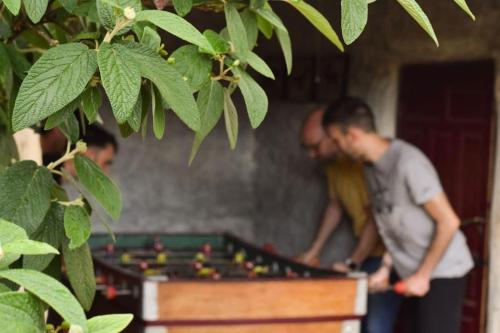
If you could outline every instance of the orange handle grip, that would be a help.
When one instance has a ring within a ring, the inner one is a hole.
[[[398,281],[393,287],[394,292],[398,294],[402,295],[406,294],[407,287],[405,282],[403,281]]]

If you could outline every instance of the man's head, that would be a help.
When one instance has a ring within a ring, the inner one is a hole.
[[[372,112],[370,108],[365,102],[358,98],[350,97],[346,97],[336,101],[329,105],[325,112],[323,119],[323,125],[328,135],[338,146],[341,150],[350,156],[356,158],[366,159],[366,155],[369,149],[367,138],[376,133],[375,120]]]
[[[311,112],[307,117],[304,122],[301,133],[301,140],[302,144],[307,150],[309,155],[312,159],[323,160],[331,158],[338,151],[334,143],[326,134],[322,125],[322,121],[324,113],[324,109],[319,109]]]
[[[81,138],[87,145],[87,150],[84,154],[92,160],[107,174],[109,173],[109,167],[112,163],[115,155],[118,149],[117,141],[113,135],[103,128],[97,125],[88,125],[85,130],[85,134]],[[65,167],[72,175],[76,175],[72,161],[68,161],[65,165]]]

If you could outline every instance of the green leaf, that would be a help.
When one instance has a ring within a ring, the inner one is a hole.
[[[5,168],[11,164],[12,159],[18,159],[17,147],[12,135],[2,126],[0,126],[0,172],[2,172]]]
[[[186,45],[179,48],[172,53],[172,57],[176,60],[173,66],[182,76],[186,78],[193,92],[198,91],[205,83],[209,81],[212,68],[212,62],[208,56],[198,51],[198,47],[191,45]]]
[[[59,0],[59,2],[69,13],[73,13],[73,12],[76,8],[78,4],[78,0]]]
[[[2,247],[6,244],[13,241],[20,240],[29,239],[24,229],[12,223],[7,221],[0,218],[0,247]],[[4,258],[0,258],[0,268],[4,268],[19,259],[20,255],[16,253],[5,253],[3,257]]]
[[[150,47],[153,51],[158,52],[159,49],[161,45],[161,38],[159,34],[154,30],[147,26],[143,29],[143,33],[141,39],[141,43],[146,45]]]
[[[238,86],[242,93],[246,106],[252,128],[257,128],[265,118],[268,108],[268,100],[267,96],[265,92],[253,79],[248,73],[238,68],[233,68],[232,70],[234,74],[240,77],[238,84]]]
[[[9,11],[13,14],[17,16],[19,13],[21,5],[21,0],[3,0],[3,2]]]
[[[269,5],[257,9],[255,10],[258,15],[263,18],[271,24],[278,29],[283,31],[287,31],[287,30],[282,21],[280,17],[273,11]]]
[[[276,30],[276,35],[278,39],[285,59],[287,70],[288,75],[290,75],[291,74],[293,62],[292,57],[292,50],[290,37],[288,31],[286,31]]]
[[[397,0],[398,2],[408,13],[422,28],[434,41],[437,47],[439,44],[433,28],[426,14],[415,0]]]
[[[240,15],[244,26],[245,26],[248,43],[248,47],[250,51],[251,50],[256,46],[258,37],[258,30],[256,14],[248,9],[243,10]]]
[[[79,123],[77,119],[74,114],[70,114],[59,126],[60,131],[61,130],[68,140],[70,143],[74,144],[78,141],[80,136]]]
[[[454,0],[457,5],[466,13],[474,20],[475,20],[475,16],[470,9],[466,1],[467,0]]]
[[[178,15],[180,16],[184,16],[188,14],[191,11],[193,4],[192,0],[173,0],[173,2],[174,8]]]
[[[211,45],[203,35],[190,23],[177,15],[166,11],[150,10],[145,10],[138,13],[136,17],[136,21],[149,21],[158,27],[179,38],[207,50],[213,54],[216,54]]]
[[[263,7],[266,3],[268,1],[264,0],[250,0],[250,7],[253,9],[257,9]]]
[[[13,129],[17,131],[32,125],[56,112],[80,95],[97,68],[96,52],[81,43],[72,43],[61,45],[49,50],[32,66],[28,74],[22,83],[16,101],[12,117]]]
[[[70,117],[78,107],[80,103],[80,98],[78,97],[72,101],[60,110],[48,117],[46,121],[44,126],[44,130],[49,130],[54,128],[60,125]]]
[[[127,7],[132,7],[136,13],[141,11],[142,8],[140,0],[96,0],[96,7],[98,16],[100,21],[103,25],[108,31],[112,31],[116,24],[117,19],[123,19],[123,9]],[[119,35],[124,34],[130,30],[132,26],[128,26],[123,28],[116,34]]]
[[[91,40],[96,40],[101,38],[101,33],[99,32],[81,32],[83,33],[79,33],[70,40],[72,41]]]
[[[198,94],[197,104],[200,111],[201,123],[200,130],[196,132],[193,144],[189,161],[189,165],[192,163],[201,144],[206,137],[213,129],[221,117],[224,106],[224,97],[222,85],[217,81],[212,81],[212,80],[204,85]]]
[[[246,62],[250,49],[245,27],[239,13],[232,3],[226,1],[224,4],[224,8],[227,27],[231,43],[232,43],[235,50],[236,56],[243,61]]]
[[[258,28],[267,39],[269,39],[272,37],[274,30],[274,26],[261,16],[259,15],[257,15],[257,22]]]
[[[64,218],[64,227],[66,236],[70,239],[69,249],[75,249],[83,245],[87,241],[90,236],[91,232],[91,227],[90,218],[87,212],[83,207],[74,205],[70,205],[65,209]]]
[[[42,304],[37,298],[30,294],[25,292],[7,292],[0,294],[0,321],[2,324],[2,333],[41,333],[45,332],[44,311]]]
[[[3,293],[10,292],[14,291],[6,285],[2,283],[0,283],[0,294]],[[5,282],[4,280],[3,282]]]
[[[31,255],[56,254],[60,254],[57,250],[48,244],[41,242],[31,240],[27,239],[23,239],[21,240],[15,240],[7,243],[3,245],[3,249],[6,253],[10,253]]]
[[[142,93],[140,92],[137,100],[132,111],[132,113],[127,122],[133,131],[137,132],[140,130],[142,117],[142,102],[143,96],[142,98]]]
[[[342,33],[345,43],[349,45],[355,41],[359,37],[363,31],[367,23],[368,17],[368,2],[365,0],[341,0],[341,23]]]
[[[56,202],[53,202],[41,225],[31,237],[32,239],[50,244],[52,246],[57,249],[60,247],[64,233],[64,207]],[[23,268],[34,269],[34,270],[43,271],[50,263],[54,257],[53,253],[48,255],[38,256],[23,256]]]
[[[98,54],[98,63],[102,82],[105,90],[109,98],[115,117],[120,124],[124,123],[130,116],[138,96],[141,84],[141,77],[139,69],[133,61],[127,57],[128,54],[125,47],[119,44],[111,44],[105,43],[101,45]]]
[[[327,19],[316,9],[309,4],[304,1],[288,0],[286,1],[297,9],[310,23],[328,39],[340,50],[344,52],[344,48],[338,36],[331,26]]]
[[[0,44],[0,84],[3,85],[5,90],[9,90],[10,89],[6,88],[12,84],[12,72],[13,74],[12,68],[7,51],[7,50],[4,44],[2,44],[4,43]]]
[[[38,23],[41,19],[45,13],[47,9],[49,0],[23,0],[23,3],[27,14],[33,23]]]
[[[91,307],[95,296],[96,286],[95,275],[92,257],[88,243],[86,243],[76,249],[71,249],[68,239],[64,238],[63,243],[62,250],[66,269],[66,273],[72,288],[77,298],[84,309],[88,311]],[[91,329],[90,333],[94,333]]]
[[[2,20],[1,22],[0,20],[0,37],[4,39],[8,39],[8,38],[12,37],[12,31],[11,27],[8,22]]]
[[[12,269],[8,270],[0,270],[0,277],[16,283],[32,293],[54,309],[62,318],[71,324],[80,326],[84,333],[89,332],[87,326],[85,315],[79,303],[65,286],[58,281],[40,272],[26,269]]]
[[[230,48],[229,43],[216,32],[212,30],[208,29],[206,30],[205,30],[203,34],[212,46],[216,54],[223,54],[229,52]]]
[[[40,226],[50,206],[50,195],[51,187],[54,181],[50,172],[44,167],[38,167],[34,161],[22,161],[13,165],[0,175],[0,217],[12,222],[25,229],[29,236]]]
[[[153,132],[155,136],[158,140],[162,139],[164,134],[165,128],[165,111],[162,104],[161,97],[158,93],[156,93],[154,87],[151,91],[152,95],[151,101],[152,101],[153,125]]]
[[[140,69],[142,76],[152,81],[158,89],[162,96],[167,102],[173,110],[186,125],[195,131],[199,129],[200,123],[199,112],[190,88],[188,84],[177,71],[157,54],[147,47],[137,43],[129,43],[125,45],[135,60]]]
[[[119,128],[120,134],[122,138],[127,138],[134,133],[134,131],[127,122],[125,123],[117,125],[119,126]]]
[[[95,24],[100,24],[100,21],[97,9],[96,1],[90,1],[84,2],[80,1],[80,4],[73,10],[73,14],[77,16],[84,17],[90,22],[97,23]]]
[[[102,100],[101,93],[97,87],[90,87],[84,91],[81,97],[81,106],[84,113],[89,123],[90,124],[94,123],[97,119],[98,113]]]
[[[224,89],[224,116],[225,120],[226,130],[230,144],[231,149],[235,149],[237,141],[238,135],[238,116],[237,111],[231,98],[230,94],[227,89]]]
[[[76,172],[80,182],[95,198],[111,217],[117,220],[120,215],[122,206],[121,195],[118,188],[102,171],[93,161],[81,155],[77,155],[74,160]]]
[[[261,59],[258,55],[253,52],[250,52],[248,59],[248,64],[255,70],[261,74],[269,78],[274,79],[274,75],[272,71],[262,58]]]
[[[12,66],[13,70],[17,77],[21,78],[19,79],[24,79],[30,69],[31,65],[27,60],[25,56],[19,52],[11,45],[6,45],[6,49],[9,56],[9,59]]]
[[[112,315],[103,315],[94,317],[88,320],[88,325],[90,333],[117,333],[121,332],[129,325],[133,318],[133,314],[114,314]]]

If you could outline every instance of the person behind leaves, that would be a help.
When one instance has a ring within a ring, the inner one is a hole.
[[[81,138],[87,145],[87,149],[84,155],[95,162],[103,171],[104,173],[109,174],[109,168],[112,164],[115,156],[118,150],[118,144],[114,136],[102,127],[98,125],[93,124],[87,126],[84,134]],[[72,176],[76,176],[73,160],[69,160],[64,163],[64,167]]]

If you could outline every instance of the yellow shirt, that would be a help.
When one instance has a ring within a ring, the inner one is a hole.
[[[352,221],[353,231],[356,237],[360,237],[367,219],[367,211],[369,204],[369,199],[364,177],[363,166],[361,162],[343,156],[337,158],[326,166],[326,173],[328,185],[329,197],[336,197],[340,204]],[[380,240],[377,245],[371,252],[370,256],[381,256],[384,252],[383,245]]]

